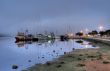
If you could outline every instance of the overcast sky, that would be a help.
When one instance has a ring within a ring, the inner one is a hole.
[[[86,29],[86,28],[90,30],[95,29],[97,30],[100,25],[104,26],[106,30],[110,28],[110,0],[0,0],[0,33],[14,35],[12,34],[16,34],[19,31],[23,31],[27,29],[32,33],[38,32],[38,33],[46,31],[51,32],[55,32],[57,31],[59,33],[64,33],[70,30],[70,31],[75,32]]]

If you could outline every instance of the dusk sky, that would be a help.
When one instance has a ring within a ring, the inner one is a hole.
[[[0,0],[0,33],[2,34],[6,34],[13,35],[17,33],[18,31],[22,32],[23,31],[24,33],[24,30],[28,29],[30,33],[36,33],[34,32],[41,33],[45,31],[52,32],[56,32],[63,34],[61,33],[65,33],[70,30],[72,32],[77,32],[81,30],[85,30],[86,28],[90,30],[94,29],[98,30],[98,26],[102,25],[103,27],[104,25],[105,29],[109,29],[110,27],[110,0]]]

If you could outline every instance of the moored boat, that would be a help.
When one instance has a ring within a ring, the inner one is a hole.
[[[55,39],[55,35],[52,33],[49,35],[38,34],[35,36],[31,34],[27,34],[27,36],[25,33],[21,33],[19,31],[16,37],[15,36],[16,42],[23,41],[33,41],[44,40],[48,40]]]

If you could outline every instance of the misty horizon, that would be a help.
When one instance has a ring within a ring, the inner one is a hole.
[[[110,1],[108,0],[88,0],[52,0],[16,0],[1,0],[0,3],[0,32],[1,34],[16,35],[18,31],[24,32],[24,31],[28,29],[30,33],[34,34],[35,33],[44,33],[45,31],[50,32],[54,32],[59,34],[63,34],[69,32],[78,32],[82,30],[89,29],[90,31],[93,30],[98,30],[98,26],[101,26],[99,25],[106,27],[103,29],[109,29],[110,27],[110,19],[109,21],[110,15],[110,9],[109,5]]]

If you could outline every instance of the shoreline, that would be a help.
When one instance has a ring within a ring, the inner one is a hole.
[[[60,58],[55,59],[52,61],[50,61],[44,64],[37,64],[29,68],[26,69],[28,70],[21,70],[24,71],[74,71],[72,70],[79,71],[93,71],[93,70],[95,71],[95,69],[97,70],[99,69],[95,68],[96,69],[93,68],[95,64],[97,68],[97,66],[98,65],[94,63],[98,63],[99,64],[98,66],[103,66],[102,68],[108,65],[109,66],[110,66],[109,62],[110,64],[110,52],[107,50],[110,49],[110,48],[108,48],[109,46],[104,44],[98,43],[95,44],[100,47],[100,46],[104,45],[103,47],[95,49],[78,49],[71,52],[66,53],[66,54],[59,57]],[[110,71],[110,69],[105,70],[108,71]],[[89,63],[90,61],[91,63],[91,64]],[[93,64],[92,66],[90,65]],[[89,70],[90,69],[92,70]]]
[[[98,38],[83,38],[83,40],[87,40],[90,41],[95,42],[98,43],[96,42],[102,43],[108,45],[110,45],[110,39]]]

